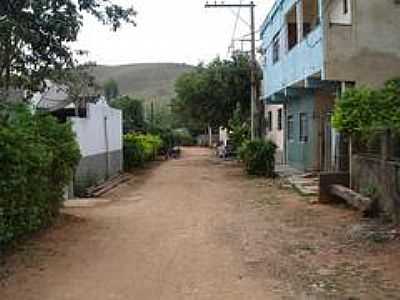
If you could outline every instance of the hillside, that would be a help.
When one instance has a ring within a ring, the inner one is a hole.
[[[193,69],[194,67],[186,64],[164,63],[154,63],[150,64],[137,64],[113,66],[96,66],[93,71],[99,85],[102,85],[106,80],[113,79],[118,82],[120,93],[122,95],[127,95],[144,98],[144,99],[149,100],[153,99],[158,102],[168,102],[174,95],[174,84],[176,79],[182,74]]]

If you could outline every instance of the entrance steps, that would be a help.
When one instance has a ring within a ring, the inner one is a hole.
[[[303,196],[317,196],[319,193],[319,177],[317,173],[311,173],[303,172],[290,166],[286,165],[276,165],[276,171],[277,175],[286,181],[288,185],[292,186],[295,189]]]

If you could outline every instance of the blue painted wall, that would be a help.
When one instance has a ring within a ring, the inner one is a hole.
[[[269,97],[279,91],[294,84],[299,81],[303,80],[310,76],[319,72],[323,73],[324,58],[323,43],[323,30],[321,24],[316,28],[303,40],[288,52],[283,48],[281,42],[280,53],[280,60],[274,64],[272,60],[273,52],[272,42],[275,35],[280,32],[281,39],[286,38],[285,31],[285,17],[288,11],[296,4],[297,0],[278,0],[268,16],[261,30],[262,47],[265,52],[265,58],[263,66],[264,78],[264,87],[263,96]]]
[[[292,98],[287,105],[287,116],[292,115],[294,119],[294,138],[290,141],[286,135],[287,143],[288,164],[293,167],[302,170],[311,170],[315,165],[316,142],[315,138],[318,128],[314,127],[315,96],[313,92],[310,92],[303,94],[298,98]],[[308,142],[300,142],[300,113],[306,113],[308,118]]]

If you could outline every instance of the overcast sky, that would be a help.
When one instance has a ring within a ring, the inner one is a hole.
[[[138,27],[126,25],[116,33],[112,32],[106,27],[98,23],[92,17],[85,17],[84,26],[79,36],[79,40],[73,47],[77,49],[89,50],[89,55],[85,60],[95,61],[99,64],[116,65],[121,64],[155,62],[170,62],[196,64],[202,61],[207,62],[218,55],[226,58],[229,45],[234,31],[237,9],[233,10],[228,8],[220,9],[204,9],[205,0],[116,0],[115,2],[125,5],[133,5],[138,13],[137,19]],[[256,0],[256,30],[259,28],[272,5],[275,0]],[[238,39],[241,35],[250,33],[249,26],[239,20],[236,36]],[[241,17],[249,22],[249,9],[241,9]],[[225,0],[225,3],[239,3],[241,0]],[[239,42],[236,48],[240,48]]]

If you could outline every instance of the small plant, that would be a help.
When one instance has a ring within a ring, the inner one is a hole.
[[[269,177],[274,177],[275,163],[275,155],[277,147],[272,141],[267,141],[259,139],[254,141],[249,142],[245,142],[242,146],[239,151],[240,158],[245,164],[247,173],[250,175],[264,176]]]
[[[233,148],[233,152],[238,152],[241,146],[248,140],[250,133],[249,127],[247,123],[242,120],[240,106],[239,104],[235,111],[233,117],[229,122],[230,132],[229,137],[231,141]]]

